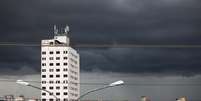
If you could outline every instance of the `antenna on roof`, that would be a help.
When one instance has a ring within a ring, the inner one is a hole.
[[[57,35],[58,34],[58,30],[55,24],[54,27],[54,34]]]
[[[68,25],[67,24],[64,30],[65,34],[68,34],[70,30]]]

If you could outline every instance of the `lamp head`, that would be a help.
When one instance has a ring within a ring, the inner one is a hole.
[[[17,80],[16,83],[22,85],[27,86],[31,85],[29,83],[22,80]]]
[[[108,85],[111,86],[117,86],[125,84],[124,83],[124,81],[121,80],[114,82]]]

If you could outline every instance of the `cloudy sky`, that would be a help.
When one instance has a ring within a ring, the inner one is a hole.
[[[123,47],[116,47],[120,44],[143,45],[201,45],[201,15],[200,11],[201,7],[201,0],[0,0],[0,33],[1,31],[0,43],[39,44],[42,39],[53,38],[53,25],[55,24],[62,28],[67,24],[70,26],[71,32],[70,36],[72,45],[93,44],[104,44],[111,45],[111,47],[102,48],[92,47],[76,47],[81,57],[81,69],[84,81],[88,78],[84,76],[90,75],[105,80],[100,73],[106,73],[104,74],[113,80],[122,76],[130,83],[134,83],[135,79],[148,80],[152,77],[162,82],[166,80],[173,81],[172,77],[177,78],[179,82],[183,80],[188,83],[196,83],[201,81],[200,77],[201,71],[201,48],[199,47],[148,47]],[[40,74],[40,47],[7,46],[0,45],[0,74],[2,79],[9,77],[17,76],[15,77],[38,75]],[[194,86],[181,88],[183,89],[188,88],[185,92],[191,89],[191,93],[186,93],[178,88],[178,92],[182,92],[180,96],[184,95],[189,96],[193,99],[201,99],[196,94],[197,90],[195,90]],[[128,87],[123,90],[130,92],[130,93],[123,94],[130,99],[137,99],[137,97],[130,94],[131,92]],[[144,95],[153,96],[153,100],[159,96],[150,94],[144,93]],[[139,94],[135,92],[136,95],[143,95],[143,92],[138,90]],[[160,99],[164,99],[168,97],[160,97]],[[167,87],[165,91],[170,92]],[[111,73],[116,74],[111,77]],[[95,78],[93,82],[98,82]],[[154,91],[152,87],[150,91]],[[157,95],[159,91],[156,90]],[[167,96],[173,98],[173,96]],[[114,47],[113,45],[118,45]]]

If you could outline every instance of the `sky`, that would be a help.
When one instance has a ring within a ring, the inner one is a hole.
[[[201,45],[201,15],[200,11],[201,5],[201,1],[197,0],[16,0],[0,0],[0,33],[1,31],[0,43],[39,44],[42,39],[48,39],[53,37],[53,26],[56,25],[60,28],[64,28],[66,25],[70,25],[71,34],[70,32],[71,45],[90,44],[95,44],[99,45],[104,44],[108,44],[112,47],[99,48],[95,47],[76,47],[81,57],[81,72],[84,76],[98,74],[94,77],[104,79],[100,73],[105,73],[109,78],[111,73],[118,77],[111,76],[115,78],[125,75],[123,79],[130,78],[134,78],[127,81],[132,84],[136,78],[135,75],[138,75],[136,79],[148,80],[149,76],[161,81],[163,81],[167,79],[171,81],[173,77],[177,78],[180,83],[181,78],[189,79],[187,83],[192,83],[191,79],[193,79],[196,83],[201,81],[199,77],[201,73],[201,47],[179,47],[116,47],[120,44],[149,45]],[[40,73],[40,47],[8,46],[4,46],[0,45],[0,77],[3,79],[8,76],[13,77],[39,75]],[[192,88],[192,92],[188,94],[179,89],[178,92],[195,99],[201,99],[193,92],[198,92],[192,87],[188,87],[188,89]],[[136,99],[136,96],[135,97],[126,93],[129,99]],[[135,93],[140,96],[143,93]],[[166,99],[166,97],[159,97],[162,99]],[[88,78],[83,77],[84,81]],[[153,99],[158,98],[155,95]],[[168,77],[165,79],[162,77]]]

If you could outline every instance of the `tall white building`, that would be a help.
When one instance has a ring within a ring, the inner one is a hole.
[[[59,32],[55,25],[54,30],[54,34],[55,34],[53,39],[43,40],[42,39],[41,46],[41,88],[46,90],[52,93],[50,93],[43,91],[41,91],[41,97],[42,101],[56,101],[56,97],[60,101],[74,101],[79,97],[80,93],[80,84],[79,86],[80,80],[80,66],[79,55],[76,50],[75,50],[69,46],[69,38],[68,36],[69,32],[69,28],[68,26],[66,27],[64,32]]]

